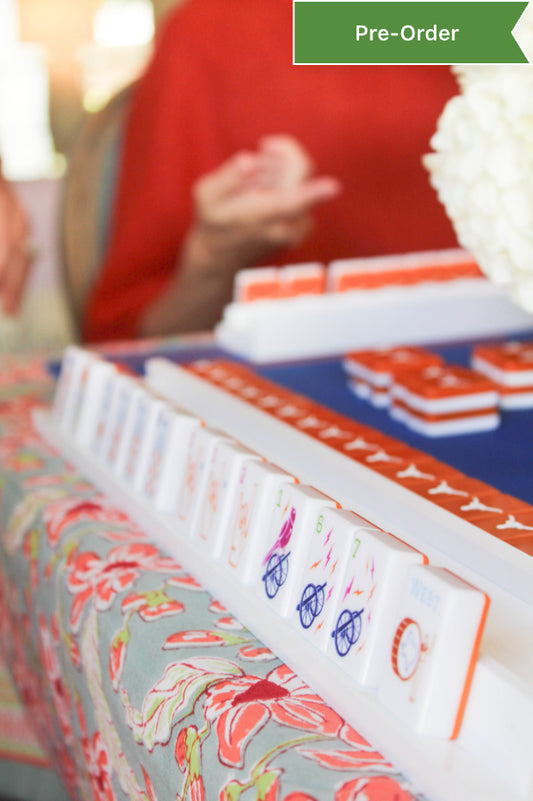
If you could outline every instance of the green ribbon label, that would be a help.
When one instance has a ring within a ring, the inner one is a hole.
[[[511,32],[529,3],[510,0],[479,2],[462,1],[442,2],[437,0],[425,2],[379,1],[362,2],[347,0],[294,0],[294,64],[490,64],[529,63]]]

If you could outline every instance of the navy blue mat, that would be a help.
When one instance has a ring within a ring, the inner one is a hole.
[[[269,366],[251,365],[256,372],[271,380],[308,397],[328,407],[429,454],[468,475],[488,483],[500,490],[533,504],[533,410],[503,412],[501,425],[496,431],[439,438],[430,438],[417,434],[391,418],[386,410],[378,409],[359,399],[348,388],[340,359],[326,359]],[[152,352],[113,353],[108,357],[126,364],[139,374],[143,372],[144,360],[152,356],[162,356],[181,363],[201,358],[236,358],[223,352],[215,346],[203,343],[198,346],[172,348],[172,344],[167,343]],[[472,347],[469,343],[458,345],[432,346],[431,350],[441,355],[447,363],[468,366]],[[54,373],[58,365],[49,365]]]
[[[533,410],[503,412],[501,425],[496,431],[439,438],[430,438],[417,434],[391,418],[386,409],[376,409],[370,404],[357,398],[347,387],[346,378],[339,360],[333,360],[279,366],[256,369],[264,376],[286,387],[308,396],[314,400],[429,454],[468,475],[493,485],[501,491],[515,496],[533,504]],[[465,344],[430,348],[442,356],[447,363],[468,366],[471,348]]]

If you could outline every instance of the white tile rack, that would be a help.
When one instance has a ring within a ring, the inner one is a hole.
[[[351,724],[412,780],[417,788],[436,801],[533,801],[533,599],[533,559],[436,507],[314,439],[172,363],[159,359],[147,362],[147,381],[152,390],[203,420],[209,427],[221,430],[291,474],[335,499],[343,508],[354,511],[426,554],[435,568],[447,568],[491,596],[491,605],[459,737],[452,741],[418,735],[408,728],[380,702],[375,691],[361,688],[307,637],[296,637],[294,624],[272,611],[246,584],[228,580],[228,571],[194,540],[190,539],[174,513],[156,511],[150,499],[134,491],[125,478],[102,466],[101,460],[87,449],[78,447],[53,413],[40,411],[35,414],[36,429],[138,523],[154,541],[174,557]]]
[[[400,345],[405,343],[422,344],[496,336],[532,330],[533,317],[515,305],[503,289],[482,278],[465,278],[444,282],[429,282],[406,286],[392,286],[369,290],[304,296],[287,299],[270,299],[247,303],[231,303],[225,308],[222,319],[215,330],[215,341],[227,351],[257,363],[278,362],[340,354],[367,347]]]

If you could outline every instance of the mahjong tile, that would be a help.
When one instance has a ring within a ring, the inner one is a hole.
[[[392,634],[396,604],[405,584],[407,571],[413,566],[427,563],[427,557],[393,535],[375,528],[362,528],[353,535],[347,558],[341,569],[336,602],[329,619],[327,653],[361,685],[376,687],[380,681],[387,655],[387,646]]]
[[[190,439],[193,431],[202,425],[200,419],[168,404],[164,404],[158,411],[150,449],[147,454],[142,493],[159,511],[168,512],[175,510],[179,492],[185,472]]]
[[[139,407],[130,453],[123,471],[124,477],[127,482],[134,490],[142,492],[147,485],[149,479],[152,475],[154,451],[156,447],[156,437],[158,436],[161,417],[169,408],[169,403],[157,396],[150,396],[148,402],[144,408]]]
[[[71,433],[75,431],[83,402],[91,365],[100,360],[95,354],[76,346],[68,346],[63,353],[60,371],[52,407],[52,415],[57,425],[66,433]]]
[[[397,401],[393,403],[391,412],[395,418],[420,435],[428,437],[446,437],[471,434],[492,431],[500,425],[501,419],[498,407],[494,406],[473,411],[472,410],[434,415],[421,412]]]
[[[530,506],[529,508],[519,509],[505,508],[504,513],[498,517],[481,520],[475,524],[479,526],[478,527],[502,540],[506,542],[511,542],[512,540],[525,535],[533,535],[533,510]]]
[[[241,475],[250,461],[262,461],[261,457],[239,444],[231,441],[221,440],[213,448],[209,465],[207,478],[201,503],[202,507],[197,526],[191,534],[197,543],[208,552],[212,558],[219,558],[230,531],[231,516],[236,502]]]
[[[243,464],[238,480],[237,493],[233,499],[228,533],[224,540],[220,563],[236,576],[243,583],[249,583],[255,565],[260,557],[263,545],[266,541],[269,522],[283,486],[292,484],[296,479],[285,471],[269,462],[251,460]]]
[[[120,472],[119,455],[122,449],[121,460],[125,454],[128,431],[133,424],[131,410],[137,397],[147,391],[139,380],[127,375],[120,375],[117,379],[115,391],[112,396],[108,419],[102,438],[101,460],[107,468]]]
[[[478,507],[479,512],[483,506],[499,509],[497,503],[501,497],[498,492],[494,498],[495,492],[493,487],[475,479],[457,473],[443,477],[432,485],[418,491],[418,494],[442,508],[462,517],[467,517],[469,508],[473,516],[474,507]],[[495,505],[491,507],[491,498]]]
[[[355,351],[346,355],[343,360],[343,366],[349,374],[364,380],[371,386],[375,388],[389,388],[395,375],[406,370],[419,370],[429,366],[442,365],[442,358],[424,348],[413,346],[359,351]]]
[[[489,598],[482,592],[445,569],[428,566],[410,568],[404,591],[393,611],[394,622],[393,635],[389,641],[385,669],[378,692],[378,700],[409,727],[420,734],[451,739],[457,736],[471,680],[489,604]]]
[[[136,388],[133,390],[124,420],[122,435],[113,466],[113,470],[117,476],[132,484],[137,464],[137,460],[141,445],[141,440],[153,396],[148,390],[146,386],[138,382]]]
[[[296,628],[312,640],[317,647],[325,651],[330,638],[333,618],[341,591],[346,563],[350,557],[350,553],[360,541],[361,529],[375,529],[370,522],[350,511],[339,509],[322,507],[309,522],[309,528],[305,535],[306,545],[302,571],[294,580],[297,587],[296,597],[298,601],[292,612],[292,618]]]
[[[410,458],[403,458],[401,463],[392,462],[379,464],[379,470],[380,474],[392,480],[399,485],[411,491],[426,493],[427,489],[437,484],[444,478],[459,474],[458,472],[444,463],[439,462],[431,457],[422,454],[412,453]]]
[[[305,557],[308,539],[317,524],[317,520],[326,508],[338,508],[338,504],[332,499],[310,486],[295,484],[286,484],[281,487],[277,497],[273,498],[262,539],[254,560],[251,582],[257,595],[265,600],[275,611],[284,616],[289,616],[294,608],[299,587],[298,583]]]
[[[175,514],[183,533],[192,538],[202,511],[203,501],[213,449],[222,441],[231,441],[230,436],[202,425],[192,429],[186,449],[187,453],[184,472],[177,493],[177,501],[175,509]]]
[[[304,295],[312,295],[321,294],[325,291],[326,277],[326,269],[324,265],[320,263],[304,263],[284,266],[278,269],[279,291],[280,298],[291,298]]]
[[[100,445],[104,427],[103,422],[109,413],[111,397],[119,371],[115,365],[102,359],[96,359],[89,364],[84,394],[76,426],[73,432],[75,440],[79,446],[93,453],[97,452]]]
[[[478,371],[483,373],[497,383],[509,387],[526,387],[533,388],[533,341],[513,341],[497,345],[481,345],[474,348],[472,355],[472,366]]]
[[[234,281],[234,289],[233,300],[238,303],[247,302],[251,302],[264,299],[277,298],[279,294],[279,289],[278,268],[274,267],[263,267],[259,268],[249,268],[240,270],[236,275]]]
[[[491,409],[498,405],[498,393],[494,382],[473,370],[458,366],[435,366],[416,371],[410,371],[400,374],[396,379],[392,389],[392,398],[405,404],[409,410],[429,415],[441,415],[470,410]]]

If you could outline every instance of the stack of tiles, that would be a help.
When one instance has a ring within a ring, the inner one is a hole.
[[[325,291],[326,281],[326,269],[324,265],[319,263],[304,263],[277,267],[260,267],[244,269],[237,273],[234,282],[234,288],[233,301],[237,303],[246,303],[261,300],[288,298],[294,298],[299,296],[320,294]]]
[[[370,401],[376,407],[388,407],[391,401],[390,392],[395,376],[407,370],[419,370],[423,368],[442,364],[442,358],[421,347],[398,347],[396,348],[364,350],[348,353],[343,360],[343,366],[349,377],[348,386],[359,398]]]
[[[496,385],[488,378],[473,370],[457,366],[433,366],[417,371],[404,372],[396,377],[392,390],[391,415],[417,432],[427,436],[446,436],[492,430],[499,426],[500,420],[498,407],[499,395]]]
[[[513,410],[533,408],[533,341],[512,341],[503,344],[480,346],[474,348],[472,356],[472,365],[474,369],[490,378],[497,385],[500,396],[500,407],[505,410]]]
[[[505,495],[489,485],[465,475],[443,462],[366,425],[328,409],[305,397],[262,378],[242,364],[220,360],[212,361],[196,361],[188,367],[194,374],[303,433],[313,440],[406,489],[428,502],[471,524],[528,555],[533,555],[533,507],[512,496]]]
[[[465,279],[478,279],[483,277],[479,267],[467,251],[459,248],[372,257],[334,260],[328,266],[313,262],[294,265],[246,268],[238,272],[235,277],[233,301],[237,303],[268,299],[293,298],[302,295],[368,290],[377,290],[393,286],[408,286],[430,282],[447,282]]]
[[[426,251],[403,254],[336,260],[328,264],[328,281],[327,288],[329,292],[341,292],[357,290],[377,290],[393,286],[407,286],[429,282],[439,282],[466,279],[478,279],[483,277],[479,267],[467,251],[459,248],[434,251]]]
[[[117,367],[88,352],[72,346],[66,352],[52,412],[56,427],[108,481],[126,491],[144,511],[171,531],[169,552],[181,560],[184,543],[190,544],[196,560],[208,560],[210,573],[221,573],[225,586],[240,587],[250,600],[261,599],[261,617],[272,615],[271,630],[283,619],[297,650],[302,637],[350,677],[354,687],[371,689],[383,705],[415,731],[445,738],[456,737],[488,607],[488,596],[457,577],[429,565],[425,555],[333,499],[250,450],[224,432],[209,428],[204,422],[153,393],[145,382],[122,374]],[[320,440],[345,437],[334,416],[329,422],[319,420],[320,407],[281,390],[278,396],[266,380],[254,380],[242,365],[232,370],[206,364],[196,367],[223,381],[230,391],[282,419],[297,420],[303,433],[313,429]],[[363,439],[349,435],[351,445]],[[460,631],[460,638],[451,639],[453,631]]]

